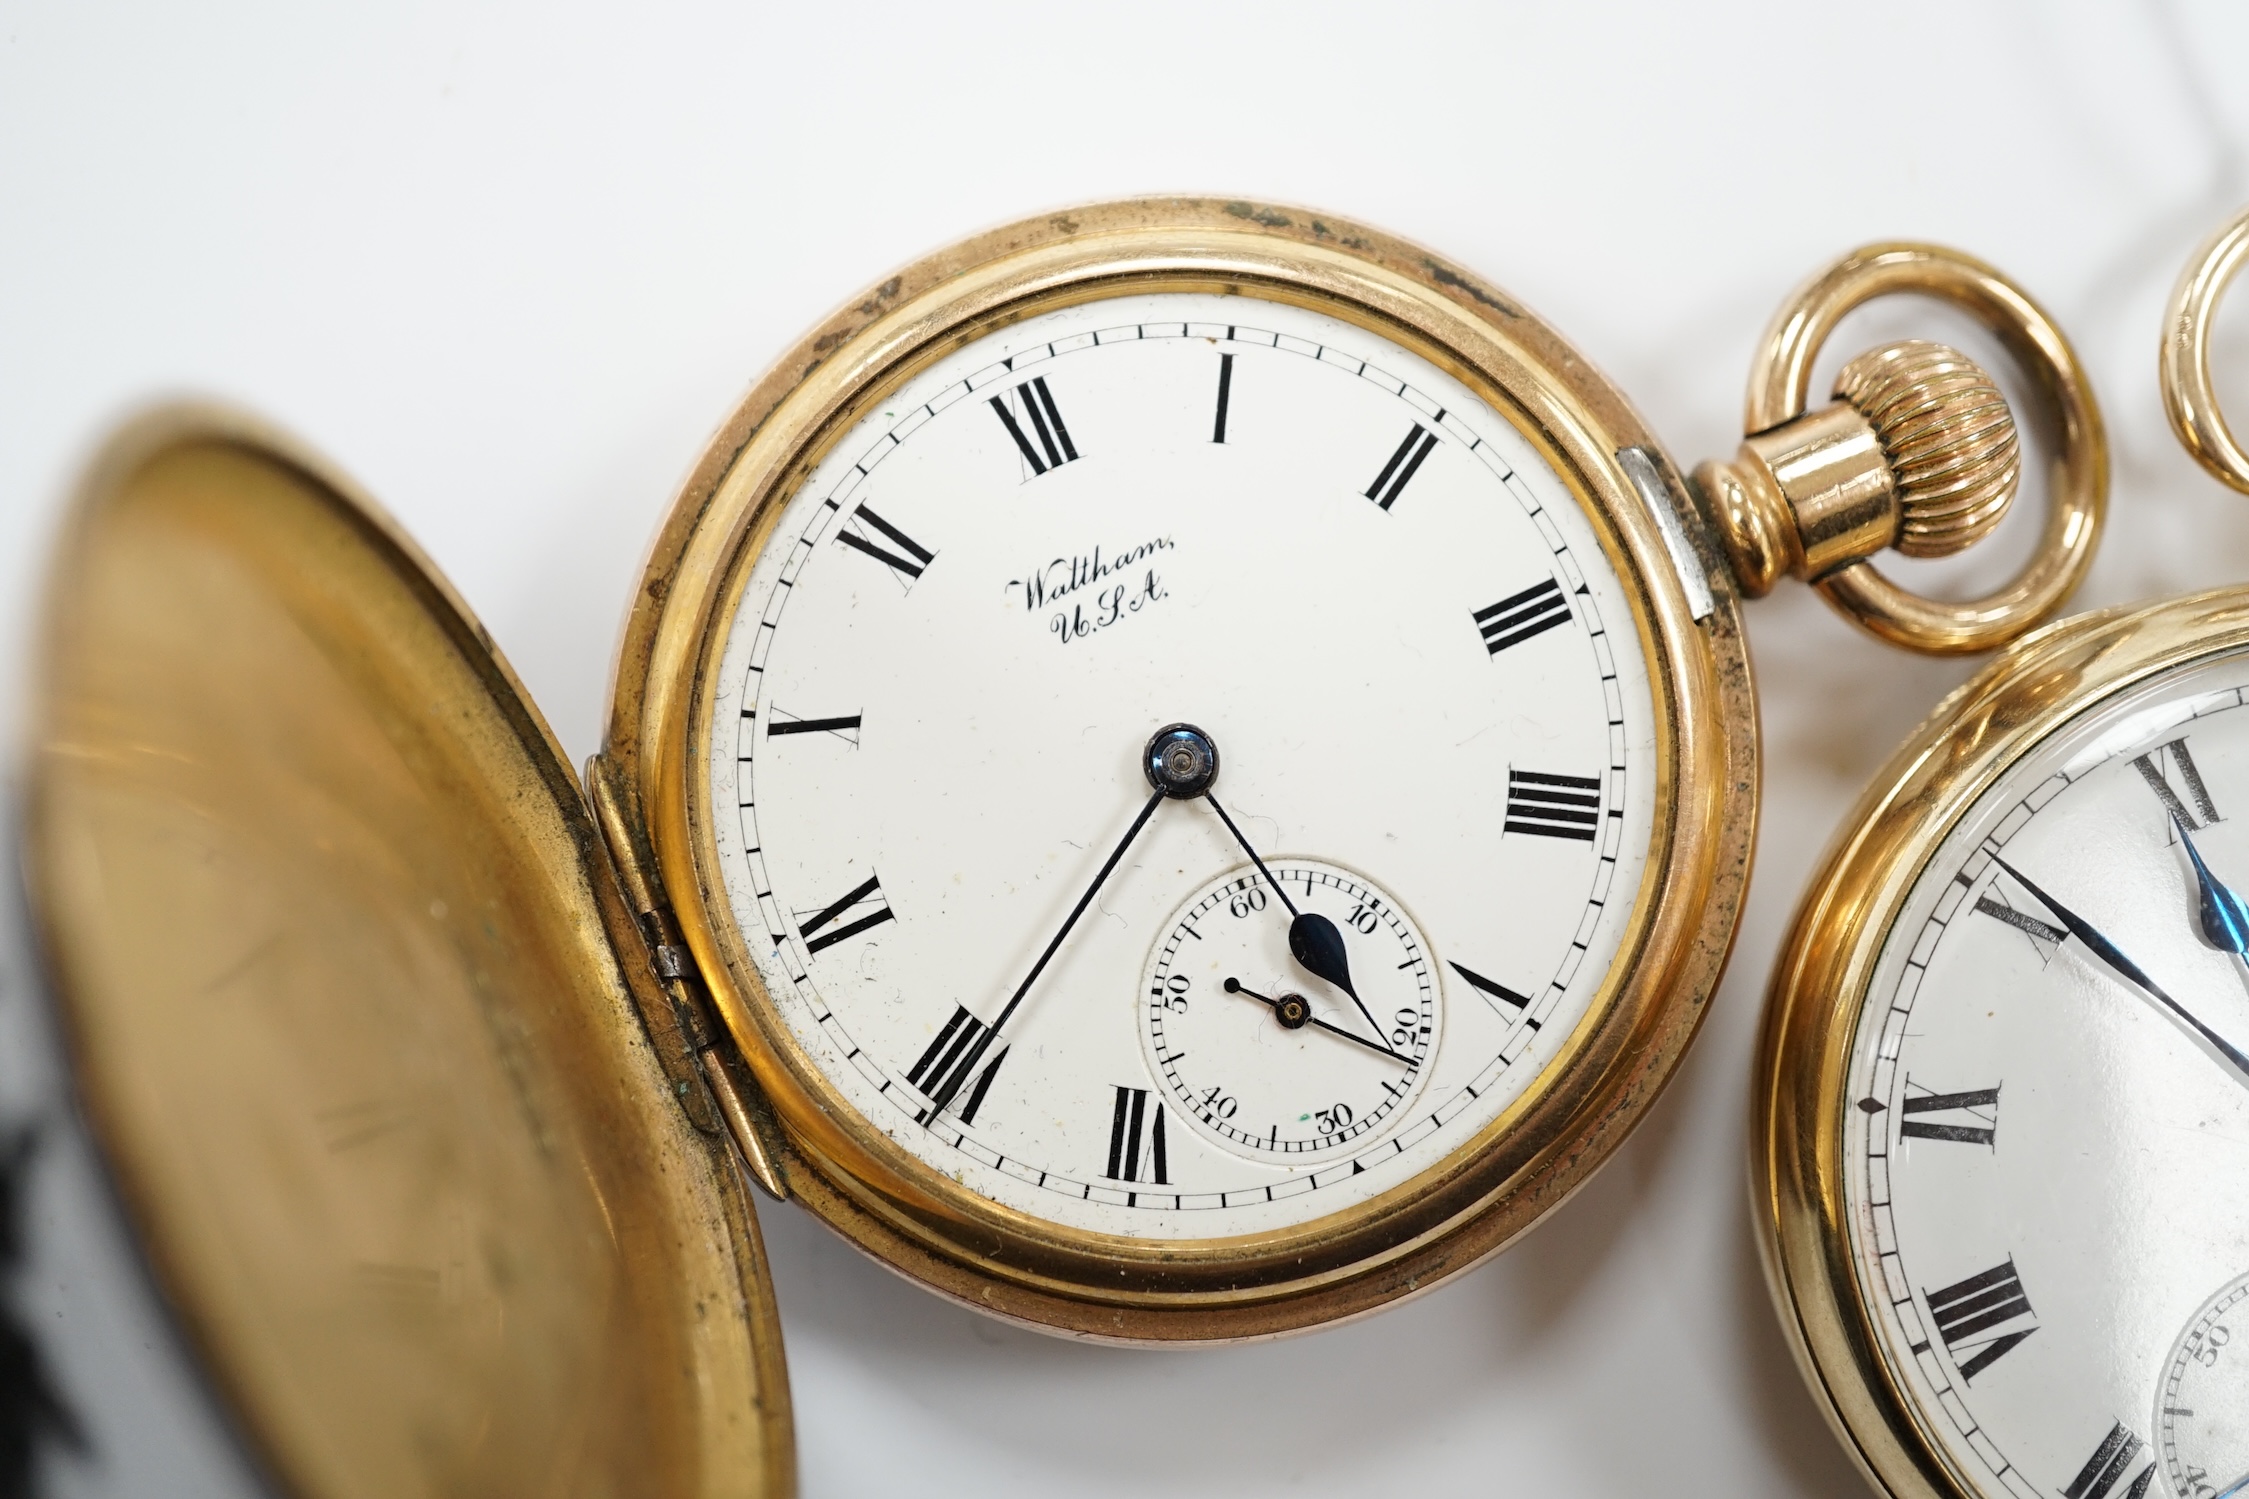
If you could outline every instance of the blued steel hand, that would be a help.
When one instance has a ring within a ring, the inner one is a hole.
[[[2193,1029],[2232,1066],[2243,1081],[2249,1084],[2249,1058],[2222,1038],[2162,990],[2112,942],[1995,854],[1993,861],[2060,920],[2072,936],[2114,970]]]
[[[2238,955],[2249,954],[2249,907],[2210,871],[2182,820],[2175,813],[2172,819],[2194,867],[2199,887],[2199,921],[2203,936],[2211,947]]]
[[[1412,1067],[1420,1065],[1414,1059],[1310,1015],[1308,1010],[1300,1024],[1307,1023],[1334,1035]],[[1286,1001],[1274,999],[1247,989],[1235,978],[1229,977],[1224,983],[1225,992],[1239,994],[1267,1005],[1279,1015],[1283,1014]]]
[[[938,1092],[932,1094],[928,1119],[933,1121],[946,1108],[975,1071],[975,1063],[998,1036],[1082,914],[1165,797],[1161,790],[1152,794],[1016,990],[965,1061],[952,1065]]]
[[[1324,914],[1300,912],[1258,854],[1214,797],[1206,791],[1204,797],[1292,915],[1289,937],[1290,951],[1298,963],[1312,974],[1344,990],[1365,1019],[1372,1035],[1382,1035],[1381,1029],[1357,993],[1349,975],[1348,954],[1338,928]]]

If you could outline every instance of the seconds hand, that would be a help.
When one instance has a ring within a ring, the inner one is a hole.
[[[1285,1028],[1297,1028],[1307,1023],[1341,1038],[1412,1067],[1420,1065],[1415,1059],[1310,1015],[1300,998],[1293,996],[1278,1000],[1249,989],[1241,984],[1237,978],[1228,977],[1222,986],[1227,993],[1236,993],[1265,1004],[1272,1009]],[[1289,1008],[1292,1004],[1299,1007],[1293,1014]]]

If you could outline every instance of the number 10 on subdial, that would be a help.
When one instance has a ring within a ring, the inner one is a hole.
[[[1186,900],[1162,930],[1144,975],[1142,1042],[1168,1111],[1212,1144],[1235,1156],[1281,1166],[1316,1163],[1369,1148],[1406,1119],[1427,1078],[1441,1028],[1439,990],[1425,939],[1394,899],[1361,875],[1313,860],[1277,859],[1267,869],[1290,899],[1282,902],[1255,866],[1213,880]],[[1331,919],[1342,938],[1346,965],[1336,982],[1314,977],[1291,955],[1289,905]]]

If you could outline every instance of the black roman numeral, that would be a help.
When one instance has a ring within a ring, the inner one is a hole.
[[[958,1004],[953,1014],[908,1074],[908,1081],[930,1098],[930,1107],[917,1114],[917,1121],[925,1124],[954,1104],[965,1091],[966,1097],[956,1111],[963,1124],[972,1124],[1009,1047],[1004,1042],[993,1048],[999,1033]]]
[[[1074,460],[1079,456],[1043,375],[990,400],[991,405],[1031,469],[1034,477]],[[1032,429],[1028,433],[1011,406],[1019,403],[1022,416]]]
[[[1600,780],[1596,778],[1510,770],[1504,831],[1590,842],[1595,838],[1599,819]]]
[[[2126,1473],[2141,1455],[2145,1443],[2119,1423],[2114,1423],[2079,1473],[2061,1492],[2064,1499],[2109,1499],[2123,1481]],[[2149,1489],[2156,1470],[2152,1462],[2120,1494],[2120,1499],[2142,1499]]]
[[[1436,434],[1416,423],[1385,464],[1365,493],[1365,497],[1373,500],[1386,512],[1398,497],[1437,443]]]
[[[2051,949],[2066,941],[2068,934],[2066,930],[2012,907],[1994,886],[1991,891],[1977,900],[1974,909],[2022,932],[2029,937],[2042,958],[2051,957]]]
[[[1160,1100],[1151,1101],[1147,1089],[1116,1086],[1114,1090],[1114,1102],[1105,1178],[1117,1181],[1169,1185],[1164,1126],[1164,1109]]]
[[[1902,1118],[1899,1129],[1900,1137],[1993,1146],[2000,1089],[1994,1088],[1951,1093],[1922,1092],[1905,1098],[1898,1107]],[[1910,1117],[1931,1114],[1959,1114],[1974,1122],[1951,1122]],[[1914,1086],[1909,1077],[1907,1084],[1909,1092]]]
[[[2019,1318],[2035,1317],[2010,1258],[1998,1265],[1939,1290],[1923,1290],[1938,1333],[1955,1362],[1966,1383],[2037,1331],[2036,1325],[1994,1334],[1994,1330]]]
[[[1235,357],[1231,352],[1220,355],[1220,367],[1216,401],[1216,409],[1212,442],[1223,445],[1227,440],[1227,422],[1229,405],[1231,377]]]
[[[1493,980],[1470,969],[1455,961],[1449,965],[1468,982],[1491,1000],[1507,1005],[1519,1012],[1527,1007],[1529,996],[1520,994]]]
[[[936,554],[923,547],[862,503],[850,518],[853,523],[862,522],[872,527],[908,555],[899,555],[847,526],[838,532],[836,540],[886,564],[907,584],[921,576],[926,566],[933,562]]]
[[[816,955],[825,949],[880,924],[894,919],[876,876],[870,875],[867,880],[837,901],[806,919],[800,918],[799,931],[804,940],[808,956]],[[870,902],[879,904],[870,914],[858,915],[829,931],[823,931],[855,908]]]
[[[2137,757],[2132,762],[2168,812],[2190,831],[2195,831],[2220,818],[2183,735]],[[2172,771],[2188,795],[2183,801],[2172,782]]]
[[[795,718],[769,717],[767,725],[768,738],[790,735],[819,733],[832,733],[856,746],[859,742],[859,731],[863,716],[855,714],[847,717],[813,718]],[[772,712],[777,715],[783,711],[775,707]]]
[[[1568,621],[1571,616],[1567,599],[1558,583],[1550,577],[1529,588],[1472,614],[1488,651],[1493,656]]]

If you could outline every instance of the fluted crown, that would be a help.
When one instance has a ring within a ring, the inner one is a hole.
[[[2018,439],[2010,409],[1995,383],[1978,365],[1954,348],[1921,339],[1883,345],[1851,360],[1839,373],[1833,394],[1859,411],[1872,425],[1893,471],[1902,521],[1895,549],[1910,556],[1944,556],[1962,549],[1989,533],[2001,521],[2016,491],[2020,469]]]

